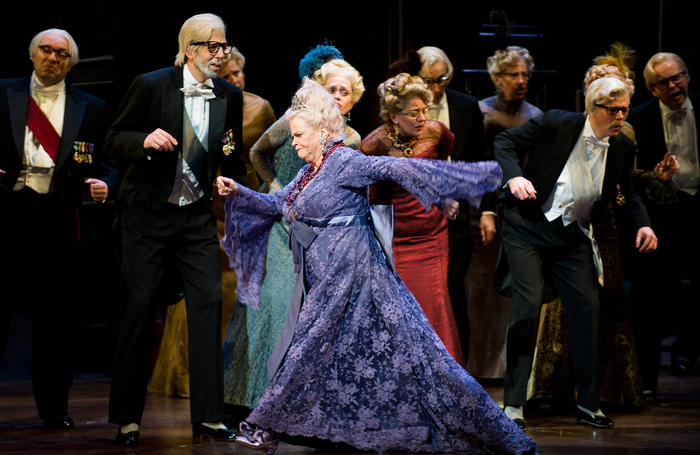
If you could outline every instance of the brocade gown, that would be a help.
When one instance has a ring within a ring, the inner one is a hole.
[[[316,177],[289,206],[284,200],[306,168],[286,188],[270,196],[241,187],[226,202],[226,235],[222,242],[239,277],[238,301],[256,308],[265,265],[265,247],[269,230],[283,215],[295,233],[303,221],[317,236],[305,251],[304,279],[306,291],[289,349],[248,422],[284,434],[317,438],[351,445],[361,450],[490,453],[534,453],[536,446],[502,411],[484,390],[448,353],[418,303],[399,277],[389,267],[371,227],[365,223],[334,224],[317,228],[313,220],[366,219],[369,209],[365,186],[384,180],[393,180],[410,190],[426,209],[450,199],[466,199],[477,203],[483,193],[493,190],[500,183],[500,170],[495,162],[449,163],[442,161],[366,156],[347,147],[339,147],[328,158]]]
[[[449,256],[449,245],[447,219],[435,206],[427,212],[413,195],[399,185],[391,181],[382,181],[370,186],[370,204],[394,205],[395,223],[393,242],[394,259],[397,272],[421,306],[442,341],[450,353],[460,365],[466,367],[458,330],[449,295],[447,279]],[[429,119],[413,148],[414,155],[402,159],[421,158],[447,160],[451,152],[454,136],[444,124]],[[395,148],[388,137],[384,126],[380,126],[362,140],[361,150],[364,154],[374,156],[403,156],[403,152]],[[469,210],[468,206],[461,210]]]

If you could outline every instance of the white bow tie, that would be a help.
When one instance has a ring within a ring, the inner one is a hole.
[[[685,118],[688,109],[683,107],[667,114],[667,117],[674,121],[679,121]]]
[[[193,97],[201,96],[205,99],[211,99],[215,97],[211,88],[205,84],[192,84],[182,88],[181,89],[186,96]]]
[[[589,153],[599,149],[600,151],[604,151],[608,149],[609,143],[601,141],[597,137],[593,136],[587,136],[585,139],[585,143],[589,152]]]

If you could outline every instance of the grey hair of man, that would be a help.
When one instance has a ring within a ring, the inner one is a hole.
[[[627,86],[619,79],[611,77],[605,77],[593,81],[589,86],[586,94],[585,103],[586,112],[591,116],[595,110],[596,105],[605,105],[605,104],[613,101],[621,96],[627,95],[629,99],[629,92]]]
[[[448,77],[447,84],[451,81],[454,73],[454,68],[451,62],[445,53],[445,52],[438,48],[433,46],[425,46],[416,51],[420,55],[422,66],[420,72],[421,77],[427,77],[430,67],[439,62],[444,62],[446,69],[446,76]]]
[[[34,58],[42,39],[47,35],[51,34],[65,38],[68,43],[68,49],[65,50],[70,54],[70,63],[71,67],[78,63],[79,59],[79,52],[77,44],[71,35],[67,31],[60,29],[54,28],[42,31],[36,34],[31,41],[29,47],[30,60]]]

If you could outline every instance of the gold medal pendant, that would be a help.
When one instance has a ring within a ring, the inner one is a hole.
[[[231,146],[230,148],[229,144],[225,144],[223,147],[223,151],[224,155],[228,156],[229,155],[232,153]]]
[[[616,202],[619,206],[623,206],[625,203],[625,198],[622,193],[618,190],[618,194],[616,197]]]

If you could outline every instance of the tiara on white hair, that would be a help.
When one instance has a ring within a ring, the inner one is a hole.
[[[313,109],[303,103],[296,94],[295,94],[292,99],[292,103],[290,109],[293,111],[302,111],[306,110],[309,111],[313,110]]]

